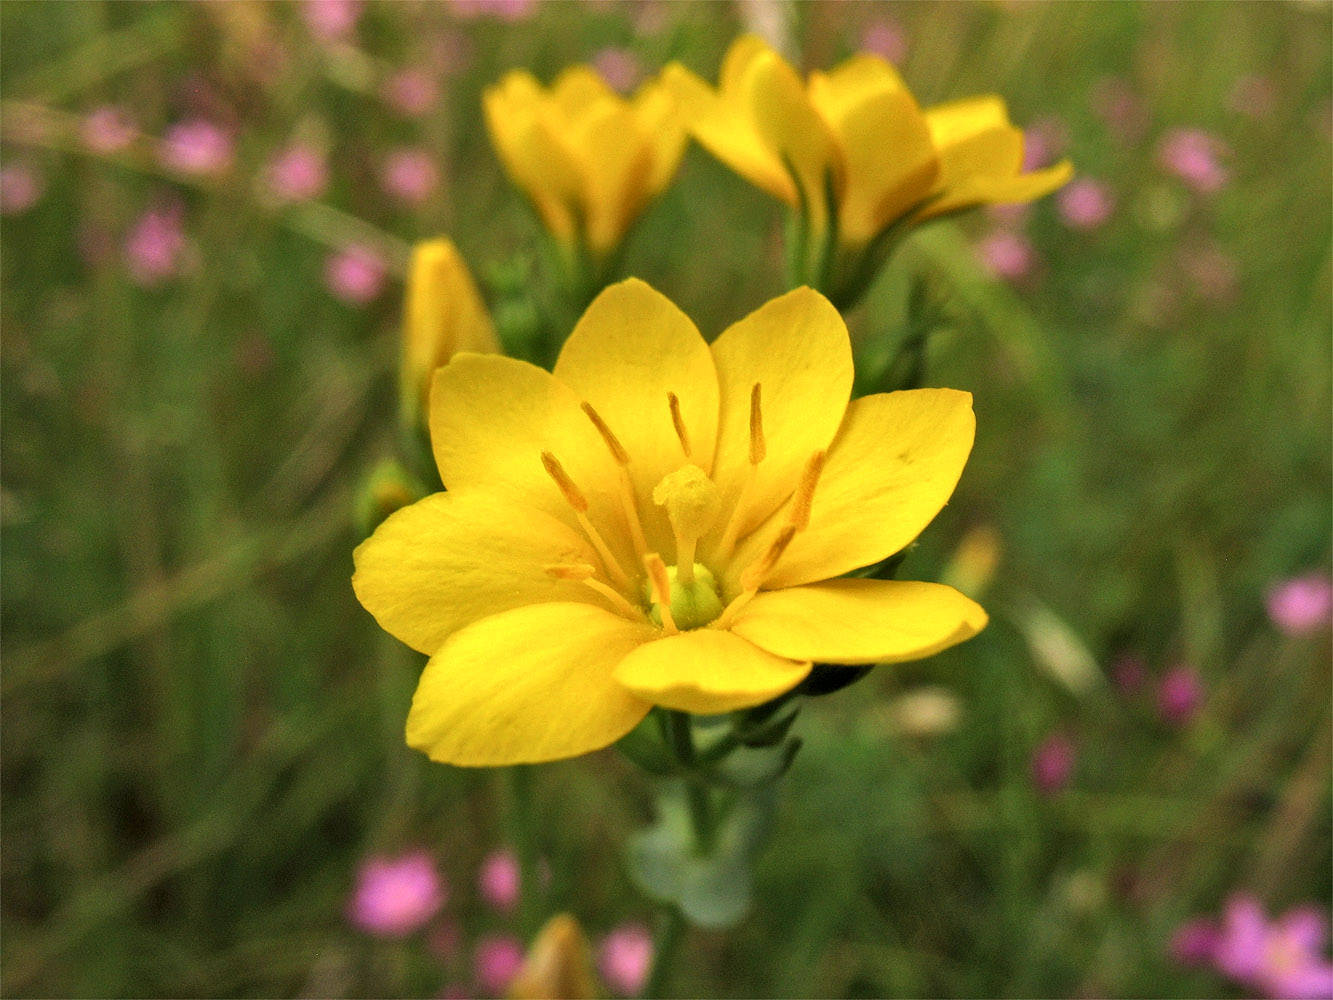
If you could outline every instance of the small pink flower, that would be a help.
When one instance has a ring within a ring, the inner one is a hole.
[[[143,287],[156,287],[179,273],[182,267],[185,244],[182,206],[175,201],[145,211],[131,228],[125,240],[124,255],[131,280]]]
[[[1147,669],[1142,660],[1135,656],[1127,655],[1117,658],[1112,664],[1110,670],[1111,679],[1123,695],[1130,696],[1139,693],[1144,687],[1147,681]]]
[[[908,49],[907,33],[899,21],[890,17],[878,19],[865,26],[859,45],[862,50],[879,56],[887,61],[900,66],[906,57]]]
[[[281,202],[293,203],[319,197],[327,189],[328,173],[326,160],[323,154],[314,148],[300,143],[294,143],[277,154],[264,170],[264,182],[269,192]]]
[[[82,123],[80,132],[83,143],[92,152],[104,155],[122,151],[130,145],[136,133],[135,126],[120,108],[110,105],[104,105],[93,110],[87,114]]]
[[[1270,619],[1279,630],[1288,635],[1302,635],[1324,628],[1333,616],[1333,583],[1324,572],[1316,571],[1275,584],[1268,592],[1265,604]]]
[[[490,995],[499,995],[504,991],[521,968],[524,958],[523,946],[517,938],[511,935],[485,935],[477,940],[474,955],[474,976],[479,986]]]
[[[360,0],[304,0],[302,7],[303,17],[310,31],[319,41],[328,43],[346,40],[354,31],[362,12],[363,4]]]
[[[642,80],[643,70],[636,55],[628,49],[617,47],[607,47],[598,51],[591,60],[592,66],[611,88],[622,93],[628,93]]]
[[[384,857],[371,858],[364,862],[358,874],[356,887],[347,907],[348,920],[366,933],[385,938],[401,938],[424,926],[445,904],[446,888],[431,856],[422,850],[394,858]]]
[[[406,68],[393,74],[385,80],[381,88],[381,96],[388,106],[400,115],[410,118],[421,117],[429,113],[439,97],[438,83],[431,73],[422,68]]]
[[[1159,685],[1157,701],[1159,713],[1163,720],[1172,725],[1181,726],[1192,720],[1203,702],[1205,692],[1201,678],[1194,668],[1185,663],[1170,668],[1162,677]]]
[[[496,909],[503,911],[510,911],[516,906],[520,893],[520,870],[518,862],[513,852],[507,849],[498,849],[487,855],[478,872],[478,888],[484,900]]]
[[[994,232],[977,243],[977,252],[982,263],[996,276],[1011,281],[1019,281],[1032,274],[1036,261],[1036,253],[1029,240],[1021,234],[1002,229]]]
[[[466,19],[481,16],[491,16],[503,20],[513,22],[527,19],[536,12],[539,0],[453,0],[452,7],[456,16]]]
[[[1044,795],[1053,795],[1065,790],[1072,776],[1075,763],[1075,746],[1067,736],[1058,733],[1050,736],[1040,744],[1034,752],[1030,764],[1032,779],[1038,791]]]
[[[427,151],[417,148],[405,148],[393,151],[385,158],[381,172],[381,183],[386,193],[408,204],[418,204],[429,198],[436,188],[440,176],[433,157]]]
[[[1333,966],[1321,955],[1328,933],[1327,917],[1314,907],[1295,908],[1275,921],[1269,921],[1260,903],[1249,895],[1237,894],[1228,901],[1213,954],[1217,969],[1238,983],[1277,1000],[1313,1000],[1333,996]]]
[[[1022,171],[1031,171],[1047,166],[1054,162],[1068,142],[1068,132],[1064,122],[1050,116],[1034,122],[1023,131],[1023,148]]]
[[[161,150],[161,159],[164,165],[183,174],[210,175],[222,173],[230,167],[233,155],[233,139],[230,132],[213,122],[203,119],[192,119],[171,126],[164,135]]]
[[[325,280],[330,291],[339,299],[352,305],[364,305],[375,299],[383,289],[386,273],[384,261],[376,251],[363,245],[351,245],[327,258],[325,265]]]
[[[31,208],[40,199],[44,186],[41,176],[31,167],[22,163],[9,163],[0,169],[0,214],[9,216],[21,214]]]
[[[1194,918],[1180,925],[1173,934],[1168,945],[1168,951],[1171,957],[1177,964],[1188,967],[1200,967],[1209,964],[1212,960],[1219,937],[1219,930],[1215,922],[1206,918]]]
[[[1079,178],[1063,188],[1057,196],[1057,203],[1062,218],[1070,228],[1088,230],[1098,228],[1107,221],[1113,211],[1114,201],[1105,185],[1092,178]]]
[[[615,992],[624,996],[637,996],[641,991],[651,968],[653,956],[653,940],[646,927],[637,923],[626,923],[612,930],[602,942],[598,956],[598,965],[603,981]]]
[[[1140,97],[1124,79],[1116,77],[1104,77],[1094,85],[1091,96],[1094,111],[1123,143],[1139,140],[1147,126],[1149,120]]]
[[[1224,187],[1229,179],[1229,171],[1222,161],[1229,153],[1227,147],[1212,134],[1196,128],[1173,129],[1165,135],[1158,146],[1158,161],[1163,168],[1174,174],[1195,190],[1204,193],[1212,193]]]

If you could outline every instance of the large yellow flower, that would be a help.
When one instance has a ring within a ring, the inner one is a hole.
[[[807,287],[786,294],[729,327],[710,348],[684,313],[644,283],[634,279],[609,287],[592,303],[563,348],[553,373],[501,356],[461,354],[436,374],[431,401],[433,451],[447,491],[395,513],[355,552],[357,597],[386,630],[429,657],[408,717],[407,742],[443,762],[478,766],[543,761],[581,754],[611,744],[637,724],[653,705],[697,713],[719,713],[762,703],[798,685],[816,663],[865,664],[921,658],[974,635],[987,621],[981,607],[948,586],[838,577],[902,550],[927,525],[953,492],[972,445],[975,426],[968,393],[929,388],[849,400],[853,371],[848,332],[835,308]]]
[[[816,232],[827,226],[826,190],[833,189],[840,242],[862,246],[890,225],[912,213],[919,220],[980,203],[1029,201],[1064,185],[1073,172],[1068,162],[1030,173],[1021,174],[1023,134],[1009,122],[1005,103],[995,95],[965,99],[922,111],[896,70],[887,61],[866,52],[853,56],[828,73],[813,72],[805,84],[789,64],[757,36],[741,36],[726,53],[716,91],[678,63],[668,66],[662,77],[679,100],[694,137],[713,154],[752,183],[794,207],[804,205]]]
[[[484,94],[484,112],[494,147],[513,182],[529,196],[547,228],[569,250],[584,245],[601,257],[615,249],[649,201],[665,189],[675,175],[686,139],[673,99],[658,80],[648,80],[629,101],[614,92],[590,66],[580,65],[565,69],[547,92],[528,71],[512,71]]]

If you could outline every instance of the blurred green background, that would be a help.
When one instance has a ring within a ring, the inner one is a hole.
[[[734,933],[691,932],[674,981],[679,996],[1239,996],[1213,974],[1172,964],[1167,944],[1177,924],[1246,889],[1274,908],[1331,902],[1329,627],[1292,635],[1264,614],[1270,586],[1330,566],[1331,7],[1323,3],[402,3],[320,8],[294,3],[0,3],[0,317],[3,777],[0,985],[7,996],[430,995],[468,979],[467,958],[439,959],[419,941],[373,941],[349,925],[343,907],[364,857],[426,846],[445,871],[464,938],[516,927],[481,903],[472,884],[479,858],[513,836],[505,774],[433,766],[402,743],[403,723],[421,659],[378,631],[349,588],[358,488],[375,462],[394,451],[401,270],[410,241],[448,232],[498,307],[535,252],[538,225],[500,172],[481,123],[480,91],[516,65],[548,80],[568,63],[591,60],[629,82],[677,58],[712,80],[725,46],[748,25],[770,25],[804,68],[825,68],[866,43],[890,55],[924,104],[995,91],[1050,159],[1067,154],[1104,201],[1091,213],[1051,197],[1022,212],[980,212],[917,233],[848,323],[866,344],[893,342],[910,278],[926,273],[949,297],[949,324],[931,340],[929,381],[976,394],[978,444],[955,497],[908,557],[907,579],[985,577],[975,554],[994,542],[1000,561],[982,596],[993,624],[973,642],[810,703],[797,726],[806,743],[785,783],[777,833],[761,861],[755,911]],[[693,146],[677,180],[633,234],[623,267],[666,292],[711,336],[782,290],[780,208]],[[533,773],[551,881],[538,908],[572,910],[593,935],[654,912],[625,877],[619,846],[651,813],[648,781],[613,750]],[[313,197],[277,197],[273,159],[296,143],[318,152],[327,172]],[[1156,681],[1182,664],[1202,689],[1189,713],[1163,718]],[[1032,756],[1054,735],[1073,773],[1034,780]],[[194,160],[169,160],[174,125],[210,121],[216,135],[174,136]],[[944,697],[956,720],[912,713],[922,688]],[[1184,128],[1211,175],[1171,158]]]

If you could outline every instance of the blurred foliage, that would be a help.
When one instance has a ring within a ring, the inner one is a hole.
[[[440,855],[469,935],[499,924],[468,887],[480,856],[516,833],[504,775],[435,767],[403,745],[402,726],[421,659],[379,632],[349,590],[356,486],[395,445],[398,287],[359,307],[332,297],[323,277],[329,253],[353,242],[373,246],[395,272],[411,240],[447,231],[495,292],[536,267],[537,223],[500,174],[480,121],[480,90],[515,65],[542,76],[615,46],[650,71],[676,57],[710,78],[748,10],[718,3],[546,3],[520,21],[423,4],[367,4],[350,42],[316,43],[297,4],[0,4],[0,158],[40,177],[40,199],[0,219],[3,599],[3,885],[0,978],[6,995],[434,995],[446,976],[422,949],[363,940],[342,917],[358,859],[423,844]],[[912,279],[925,275],[948,295],[945,323],[930,340],[928,381],[976,393],[978,445],[954,500],[908,556],[905,577],[937,579],[969,528],[995,528],[1003,546],[984,635],[931,661],[891,669],[807,707],[795,729],[806,741],[784,785],[777,834],[760,867],[754,915],[732,934],[690,934],[674,989],[696,996],[1138,996],[1218,993],[1220,981],[1169,965],[1165,944],[1176,923],[1247,887],[1275,906],[1331,900],[1329,634],[1284,638],[1262,614],[1267,585],[1330,562],[1330,7],[1323,4],[806,3],[786,8],[802,63],[823,68],[855,49],[867,26],[890,21],[905,39],[904,75],[926,104],[985,91],[1004,94],[1018,123],[1054,123],[1079,171],[1108,185],[1116,210],[1098,229],[1069,228],[1050,199],[1018,222],[1037,255],[1030,275],[1011,286],[985,273],[972,242],[1001,223],[982,213],[918,233],[849,322],[869,358],[899,335]],[[623,264],[676,300],[709,336],[782,290],[779,208],[694,148],[676,184],[640,223]],[[540,848],[554,873],[540,908],[572,910],[592,932],[651,910],[631,886],[618,853],[628,832],[648,820],[645,778],[613,751],[535,771]],[[107,102],[126,108],[147,136],[193,114],[224,120],[237,134],[236,164],[221,176],[190,178],[164,172],[143,138],[123,153],[91,156],[77,138],[82,115]],[[169,198],[183,206],[188,267],[153,288],[131,282],[121,246],[135,218]],[[1119,655],[1141,656],[1152,674],[1188,661],[1208,689],[1200,714],[1183,728],[1160,722],[1149,691],[1127,696],[1099,673]],[[256,192],[262,165],[296,135],[327,142],[332,182],[321,200],[275,208]],[[1162,168],[1156,144],[1174,126],[1205,128],[1229,148],[1227,186],[1202,195]],[[431,151],[442,180],[425,202],[408,208],[380,190],[380,158],[407,143]],[[927,683],[951,688],[963,705],[959,729],[911,737],[893,719],[894,698]],[[1078,752],[1071,788],[1043,797],[1029,779],[1030,753],[1052,731],[1069,734]],[[440,82],[439,102],[422,118],[394,114],[379,92],[393,70],[424,64]],[[1091,682],[1068,686],[1061,655],[1098,664]],[[1268,105],[1238,109],[1237,88],[1258,78]]]

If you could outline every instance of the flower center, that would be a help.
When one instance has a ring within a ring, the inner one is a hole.
[[[702,564],[694,563],[691,568],[690,581],[684,581],[677,565],[666,568],[669,596],[667,612],[678,630],[688,630],[708,625],[720,617],[724,608],[713,573]],[[654,623],[660,626],[664,623],[662,604],[656,599],[658,591],[651,580],[644,583],[644,595],[650,606],[649,616]]]

